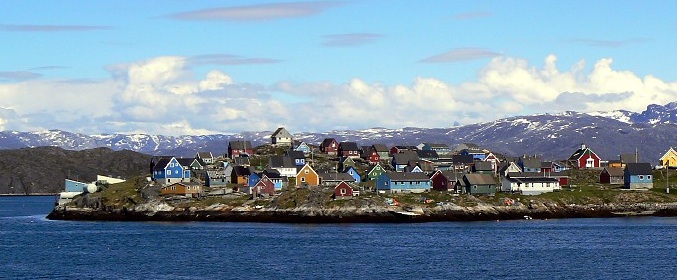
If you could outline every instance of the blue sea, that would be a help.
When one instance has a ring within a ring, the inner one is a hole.
[[[54,204],[54,197],[0,197],[0,279],[325,279],[677,279],[677,218],[642,217],[637,218],[536,220],[407,224],[358,224],[324,225],[190,222],[178,223],[142,222],[98,222],[52,221],[45,219]]]

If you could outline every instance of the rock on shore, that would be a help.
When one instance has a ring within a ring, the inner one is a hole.
[[[413,222],[468,221],[477,221],[529,219],[590,218],[634,216],[677,216],[677,203],[647,203],[625,204],[583,205],[539,205],[530,207],[524,206],[496,206],[484,205],[471,207],[449,206],[438,206],[430,208],[414,210],[397,207],[375,207],[361,208],[349,207],[343,208],[299,207],[290,209],[260,208],[243,206],[233,207],[221,205],[214,205],[207,207],[192,207],[184,208],[174,207],[162,202],[157,202],[138,205],[133,208],[110,209],[83,207],[57,207],[48,215],[47,219],[60,220],[132,221],[204,221],[227,222],[304,223],[390,223]]]

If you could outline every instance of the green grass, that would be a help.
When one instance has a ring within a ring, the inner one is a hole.
[[[139,192],[140,188],[145,185],[145,179],[141,177],[137,177],[121,183],[110,185],[100,192],[89,194],[93,197],[101,197],[104,205],[112,206],[117,208],[128,207],[126,208],[132,207],[137,204],[143,203],[144,201]]]

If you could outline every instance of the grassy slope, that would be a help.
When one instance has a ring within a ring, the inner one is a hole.
[[[677,202],[677,188],[669,194],[665,193],[665,176],[665,172],[656,171],[654,175],[656,179],[654,190],[634,191],[623,190],[618,186],[604,185],[597,183],[599,171],[577,170],[570,173],[573,187],[564,189],[559,192],[531,196],[503,193],[498,193],[494,196],[479,196],[455,195],[445,192],[432,191],[428,193],[414,194],[378,195],[374,193],[363,191],[359,198],[344,200],[332,200],[333,188],[321,188],[303,189],[289,188],[274,198],[260,199],[251,202],[248,196],[215,197],[167,201],[168,204],[184,208],[192,206],[203,207],[219,204],[231,206],[239,206],[247,203],[252,206],[260,205],[267,207],[282,209],[292,209],[298,207],[314,207],[328,209],[340,207],[354,207],[385,206],[386,197],[393,198],[399,202],[401,206],[409,206],[434,207],[439,202],[449,202],[461,206],[475,206],[480,203],[492,205],[504,205],[507,198],[524,203],[534,202],[539,203],[552,203],[560,205],[579,204],[609,204],[656,203]],[[130,208],[145,201],[141,193],[146,181],[140,177],[126,182],[109,186],[104,191],[90,195],[94,197],[101,197],[104,205],[119,208],[125,207]],[[677,172],[673,170],[669,176],[677,181]],[[424,203],[425,199],[432,200],[432,203]]]

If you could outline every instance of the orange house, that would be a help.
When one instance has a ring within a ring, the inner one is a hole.
[[[296,181],[295,185],[298,187],[299,186],[313,186],[320,185],[320,178],[316,171],[308,164],[305,164],[299,171],[296,176]]]
[[[200,196],[203,190],[202,185],[196,183],[184,182],[175,183],[170,185],[163,186],[161,189],[161,195],[179,195],[189,197],[196,197]]]

